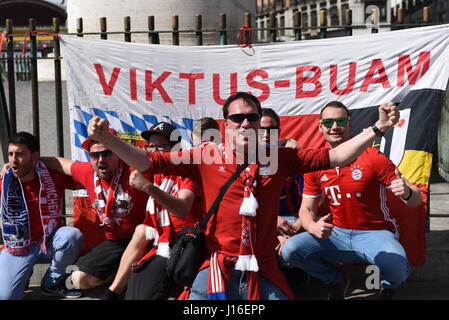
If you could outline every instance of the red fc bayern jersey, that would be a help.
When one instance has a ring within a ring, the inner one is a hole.
[[[118,241],[132,236],[136,226],[142,223],[145,217],[145,211],[148,195],[144,192],[134,188],[129,185],[129,175],[134,170],[123,162],[123,172],[118,186],[117,186],[114,206],[110,215],[117,223],[112,230],[105,231],[105,235],[108,240]],[[74,162],[70,168],[73,179],[85,187],[92,203],[94,207],[98,202],[94,182],[94,170],[90,162]],[[104,180],[100,180],[105,193],[109,192],[109,183]],[[105,194],[105,199],[108,199],[108,194]]]
[[[169,214],[171,222],[175,233],[179,232],[184,226],[193,226],[202,219],[205,210],[203,200],[203,192],[201,184],[188,178],[177,176],[166,176],[162,174],[156,174],[154,175],[150,171],[144,172],[145,179],[146,178],[159,187],[164,179],[174,179],[174,183],[169,194],[177,198],[180,191],[184,189],[192,191],[195,194],[195,198],[190,211],[186,217],[182,218],[170,213]],[[143,224],[150,225],[150,219],[148,212]]]
[[[387,192],[391,192],[387,188],[396,177],[395,172],[396,167],[385,155],[375,148],[369,147],[353,162],[346,166],[312,172],[304,174],[304,186],[303,197],[318,197],[323,193],[329,205],[335,227],[360,230],[374,230],[387,229],[397,234],[398,231],[395,220],[392,216],[387,205]]]

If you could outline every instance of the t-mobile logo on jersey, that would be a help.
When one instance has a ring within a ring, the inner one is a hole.
[[[329,186],[324,188],[326,196],[328,197],[328,199],[332,200],[332,205],[340,205],[339,199],[342,199],[342,197],[345,199],[351,199],[355,197],[356,198],[361,198],[362,196],[362,192],[348,193],[343,193],[343,196],[341,193],[340,187],[337,185],[333,186]]]
[[[325,187],[325,192],[329,199],[331,199],[333,205],[340,205],[339,201],[337,200],[341,198],[340,189],[340,188],[337,184],[336,186],[333,186]]]

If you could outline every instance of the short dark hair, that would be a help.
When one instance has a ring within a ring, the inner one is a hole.
[[[16,144],[14,145],[21,144],[26,145],[28,149],[29,149],[31,153],[38,152],[40,151],[40,147],[39,140],[33,135],[27,132],[21,131],[23,132],[19,132],[14,135],[9,139],[8,144]]]
[[[342,103],[338,101],[332,101],[328,103],[321,109],[320,115],[320,119],[322,118],[322,114],[324,110],[328,107],[332,107],[337,108],[344,109],[348,117],[350,116],[350,112],[348,108]]]
[[[262,108],[262,112],[261,117],[269,117],[274,119],[277,123],[278,128],[280,128],[280,118],[279,116],[273,109],[269,108]]]
[[[198,120],[197,124],[192,128],[196,135],[196,133],[201,133],[201,136],[206,130],[210,129],[214,129],[219,130],[219,126],[216,120],[212,118],[208,117],[204,117],[199,120]]]
[[[219,132],[220,130],[218,122],[214,119],[209,117],[204,117],[200,119],[199,119],[197,123],[195,125],[192,130],[192,141],[194,136],[198,138],[203,142],[205,141],[203,137],[204,134],[206,130],[212,129],[216,130]],[[213,135],[210,141],[215,142],[213,139]]]
[[[262,108],[260,103],[257,98],[253,95],[245,92],[239,92],[235,94],[230,96],[225,102],[222,109],[224,118],[226,119],[229,113],[229,105],[234,101],[238,99],[242,99],[249,104],[251,104],[255,106],[260,117],[262,112]]]

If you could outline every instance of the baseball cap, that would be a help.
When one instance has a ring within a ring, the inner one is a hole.
[[[142,131],[141,135],[144,139],[148,141],[151,135],[158,134],[164,135],[165,136],[170,140],[172,133],[173,137],[177,137],[177,141],[171,141],[169,142],[173,145],[181,141],[181,136],[179,131],[176,127],[169,123],[165,122],[159,122],[154,125],[148,130]]]
[[[97,141],[91,138],[87,138],[82,144],[82,148],[86,150],[87,151],[89,151],[90,145],[91,143]],[[116,131],[114,129],[110,128],[109,127],[108,131],[114,135],[114,136],[118,136]]]

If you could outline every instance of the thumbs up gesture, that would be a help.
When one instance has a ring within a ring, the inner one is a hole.
[[[322,217],[317,221],[315,223],[311,231],[312,234],[318,238],[323,239],[327,239],[331,234],[334,226],[332,223],[332,214],[330,213]]]
[[[411,190],[407,184],[405,179],[400,173],[396,167],[395,171],[396,179],[393,180],[390,185],[390,190],[396,197],[407,198],[410,194]]]

